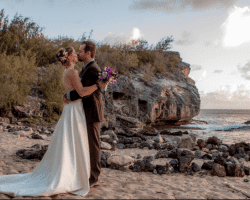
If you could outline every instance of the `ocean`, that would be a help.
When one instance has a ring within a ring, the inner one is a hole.
[[[190,130],[197,135],[197,138],[205,139],[212,136],[215,136],[222,140],[224,144],[225,143],[230,144],[244,141],[250,144],[250,125],[243,123],[249,121],[250,121],[250,110],[235,110],[213,109],[202,109],[198,116],[194,117],[192,123],[187,125],[182,125],[182,127],[195,128]]]

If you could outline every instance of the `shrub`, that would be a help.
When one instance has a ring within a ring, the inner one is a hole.
[[[2,115],[6,114],[7,109],[12,107],[16,105],[22,105],[26,100],[26,96],[30,94],[31,88],[34,84],[36,76],[35,70],[36,68],[35,61],[36,61],[34,56],[30,56],[30,52],[26,52],[19,56],[11,55],[6,55],[6,53],[0,54],[0,83],[1,87],[0,94],[0,106],[2,113]]]
[[[62,77],[64,69],[64,67],[60,64],[52,64],[51,66],[50,64],[50,69],[47,76],[42,78],[43,79],[38,80],[38,86],[41,86],[41,90],[45,95],[45,104],[44,102],[45,107],[48,111],[48,116],[50,116],[54,119],[57,120],[59,115],[61,115],[63,108],[63,103],[61,97],[65,92],[66,92],[62,82]]]

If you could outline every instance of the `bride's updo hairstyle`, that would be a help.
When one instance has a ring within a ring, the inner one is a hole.
[[[63,65],[67,62],[68,55],[69,56],[73,53],[74,49],[73,47],[68,47],[66,48],[61,48],[56,55],[58,61],[61,62],[62,66]]]

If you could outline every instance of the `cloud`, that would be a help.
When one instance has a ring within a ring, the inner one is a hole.
[[[187,10],[199,11],[203,10],[216,8],[221,9],[226,9],[232,6],[237,2],[240,0],[188,0],[134,0],[132,5],[131,5],[130,9],[135,10],[154,10],[169,13],[179,12]]]
[[[198,65],[192,65],[190,66],[192,71],[197,71],[202,69],[202,66]]]
[[[239,71],[240,72],[242,77],[248,80],[250,80],[250,61],[247,63],[242,67],[239,65],[237,67]]]
[[[224,71],[222,70],[214,70],[213,74],[214,73],[222,73]]]
[[[132,30],[130,38],[126,37],[122,32],[120,35],[116,36],[114,33],[110,32],[109,31],[108,36],[105,37],[103,41],[104,41],[104,43],[108,44],[112,46],[112,45],[121,44],[129,44],[133,45],[137,44],[137,41],[141,41],[140,40],[143,36],[139,28],[135,27]]]
[[[175,44],[180,45],[189,45],[193,43],[190,39],[191,33],[186,31],[183,31],[182,34],[182,38],[179,40],[175,41]]]
[[[201,109],[249,109],[250,107],[250,91],[248,90],[240,89],[240,87],[239,86],[237,91],[231,92],[228,90],[224,90],[213,92],[208,93],[200,92],[201,105]]]
[[[229,47],[235,47],[250,41],[250,36],[249,38],[250,32],[250,25],[249,27],[250,21],[250,7],[246,7],[248,6],[242,8],[238,7],[235,6],[230,12],[228,17],[225,22],[220,27],[224,30],[225,34],[223,41],[224,46]]]

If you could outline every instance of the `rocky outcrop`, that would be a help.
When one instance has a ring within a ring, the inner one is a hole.
[[[145,81],[143,78],[143,73],[137,72],[127,75],[119,75],[119,81],[114,84],[110,84],[104,97],[105,107],[105,114],[106,124],[113,125],[119,125],[119,116],[124,116],[137,119],[141,122],[150,123],[154,123],[160,121],[168,122],[187,121],[199,114],[200,108],[200,97],[197,89],[194,84],[187,80],[190,69],[189,63],[179,62],[176,66],[176,70],[170,73],[164,74],[157,74],[152,77],[152,81]]]

